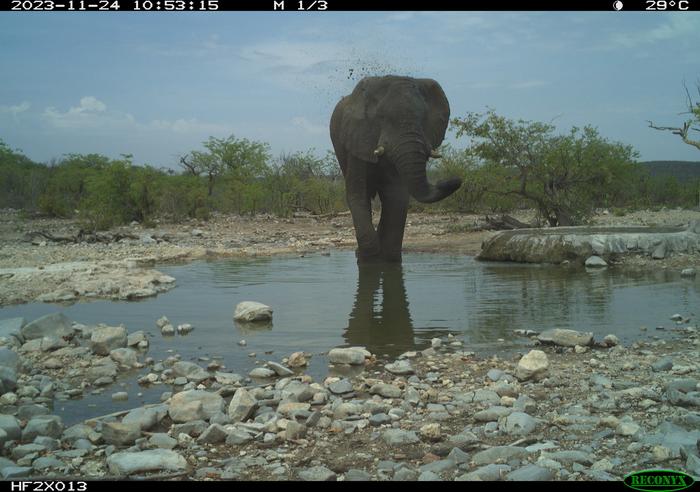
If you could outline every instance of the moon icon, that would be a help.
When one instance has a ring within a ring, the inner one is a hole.
[[[617,11],[618,11],[622,10],[623,6],[623,4],[620,0],[616,0],[613,4],[613,8]]]

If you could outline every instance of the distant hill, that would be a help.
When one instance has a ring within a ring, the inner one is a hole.
[[[647,161],[638,163],[648,169],[651,176],[676,176],[679,180],[690,179],[700,179],[700,161]]]

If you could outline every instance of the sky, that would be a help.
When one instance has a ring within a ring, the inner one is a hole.
[[[642,160],[700,160],[700,152],[672,134],[649,129],[647,119],[664,126],[679,126],[687,106],[684,82],[698,100],[696,85],[700,79],[700,12],[320,12],[221,12],[207,13],[122,13],[74,12],[32,13],[0,12],[0,139],[37,162],[48,162],[69,153],[100,153],[114,158],[131,153],[136,163],[178,169],[178,156],[200,149],[207,138],[233,136],[270,143],[273,156],[312,148],[321,156],[331,147],[328,125],[334,106],[363,76],[394,74],[433,78],[441,84],[450,102],[452,118],[491,108],[508,118],[552,122],[562,134],[574,126],[594,125],[605,138],[634,146]],[[466,147],[469,141],[450,130],[445,141],[458,148]]]

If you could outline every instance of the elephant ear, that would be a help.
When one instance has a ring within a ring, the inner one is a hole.
[[[380,132],[380,124],[377,114],[377,106],[386,91],[376,80],[370,78],[361,80],[351,94],[341,100],[334,112],[333,118],[336,122],[336,134],[338,140],[347,152],[362,160],[374,163],[378,163],[378,157],[374,153],[378,145]]]
[[[449,123],[450,111],[449,103],[445,94],[440,85],[434,79],[418,79],[417,82],[418,87],[426,102],[428,110],[424,127],[425,135],[431,145],[431,149],[435,149],[440,146],[444,138]]]

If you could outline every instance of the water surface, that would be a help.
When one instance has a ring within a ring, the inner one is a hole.
[[[206,366],[209,360],[220,359],[228,371],[246,374],[258,361],[279,360],[297,350],[314,353],[308,372],[317,378],[327,375],[327,362],[322,354],[333,347],[362,345],[377,355],[396,356],[408,350],[419,350],[429,346],[432,338],[451,334],[464,343],[465,349],[488,353],[524,348],[528,340],[512,336],[515,329],[568,328],[593,332],[598,339],[612,332],[627,343],[639,337],[641,326],[649,327],[651,334],[665,335],[656,326],[674,327],[668,317],[677,312],[690,317],[700,300],[697,281],[680,277],[677,272],[623,272],[611,270],[576,270],[555,266],[478,262],[471,257],[428,254],[405,254],[403,265],[357,267],[353,252],[335,252],[330,256],[288,257],[203,261],[180,265],[159,265],[157,269],[176,278],[178,287],[157,297],[137,302],[92,301],[65,306],[37,303],[1,308],[0,318],[23,316],[29,320],[61,310],[71,319],[86,324],[124,324],[130,332],[142,329],[152,336],[148,355],[159,360],[175,353]],[[159,394],[171,388],[159,386],[146,390],[135,384],[136,373],[107,389],[104,394],[58,403],[56,411],[69,421],[158,401]],[[237,303],[248,299],[263,302],[275,310],[272,324],[254,327],[235,323],[231,317]],[[164,315],[174,324],[191,323],[196,329],[187,336],[162,337],[155,325],[155,320]],[[122,390],[121,385],[131,394],[129,402],[113,403],[110,394]]]

